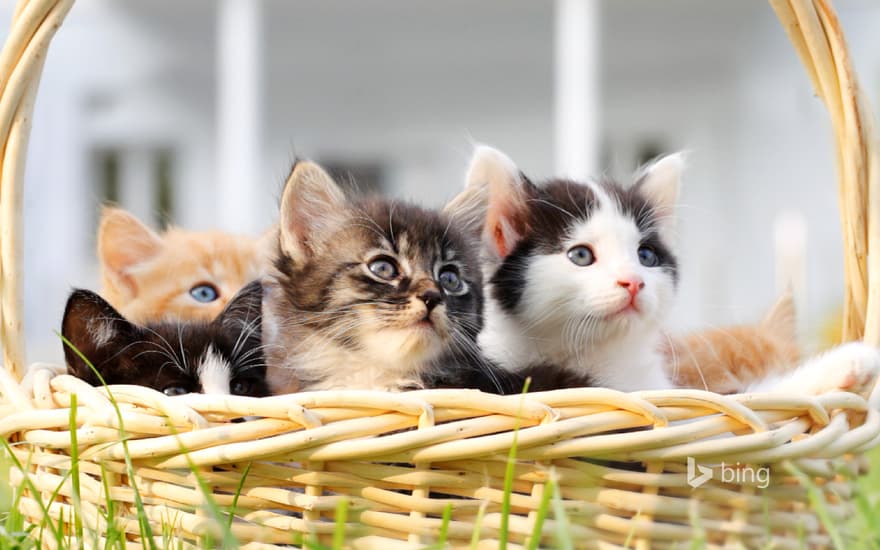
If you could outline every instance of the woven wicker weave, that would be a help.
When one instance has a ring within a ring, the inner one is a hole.
[[[70,8],[73,0],[21,0],[0,61],[0,136],[2,143],[0,265],[0,323],[6,370],[0,369],[0,430],[24,468],[12,472],[13,484],[32,483],[19,506],[31,523],[42,525],[45,514],[70,525],[78,492],[87,545],[106,532],[106,501],[118,502],[116,524],[129,533],[132,548],[142,544],[132,485],[136,486],[159,547],[165,546],[160,534],[170,532],[188,548],[217,526],[206,512],[201,480],[218,506],[237,505],[232,531],[245,548],[268,548],[296,542],[295,534],[313,534],[325,542],[335,528],[333,518],[341,500],[349,503],[346,540],[354,547],[390,548],[436,541],[444,512],[451,504],[447,543],[468,546],[478,524],[481,544],[496,547],[504,531],[511,545],[530,543],[545,491],[555,486],[565,517],[550,512],[537,536],[549,546],[559,522],[566,522],[579,546],[606,548],[662,548],[682,546],[698,535],[711,547],[773,543],[777,549],[830,545],[830,537],[807,503],[807,491],[814,487],[825,496],[832,521],[839,522],[851,515],[854,480],[866,470],[863,452],[880,442],[880,415],[876,390],[869,403],[854,394],[838,393],[812,398],[800,396],[719,395],[687,390],[625,394],[601,388],[501,397],[470,391],[425,391],[396,394],[357,391],[323,392],[260,399],[197,395],[170,398],[146,388],[121,386],[108,389],[95,388],[50,366],[34,366],[25,382],[21,295],[21,203],[24,162],[34,97],[49,41]],[[868,111],[857,87],[836,16],[826,0],[771,0],[830,114],[835,132],[846,265],[845,336],[880,344],[880,267],[880,194],[877,187],[877,160]],[[697,489],[688,485],[688,456],[701,465],[724,463],[769,467],[773,477],[767,489],[756,479],[725,482],[719,472]],[[67,476],[72,464],[69,425],[74,395],[79,474],[78,489]],[[516,446],[508,514],[503,513],[508,453]],[[247,423],[228,422],[242,416],[262,417]],[[120,436],[124,424],[129,462]]]

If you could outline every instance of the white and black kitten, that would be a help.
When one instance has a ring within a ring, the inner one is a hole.
[[[601,386],[627,390],[669,388],[660,351],[662,323],[675,298],[677,282],[677,262],[674,252],[674,206],[678,193],[682,161],[681,155],[667,156],[647,168],[630,188],[608,181],[582,183],[557,178],[537,185],[528,180],[504,154],[488,147],[479,147],[468,172],[468,188],[449,207],[470,212],[484,220],[482,235],[487,300],[485,328],[479,337],[480,347],[489,359],[510,372],[532,377],[532,390],[571,386]]]
[[[530,182],[502,152],[481,145],[476,151],[468,173],[468,188],[449,205],[465,218],[482,220],[483,257],[487,299],[485,329],[479,336],[480,347],[490,360],[519,377],[531,377],[534,391],[567,387],[596,386],[628,391],[671,388],[661,352],[663,323],[676,295],[678,276],[675,249],[675,208],[683,165],[681,153],[663,157],[638,173],[633,184],[624,187],[612,181],[578,182],[555,178],[537,185]],[[870,345],[857,343],[841,346],[802,365],[783,376],[754,381],[749,391],[793,391],[814,394],[835,389],[865,391],[880,369],[880,352]]]
[[[127,320],[96,293],[86,290],[75,290],[68,299],[62,323],[62,334],[69,344],[65,344],[64,349],[68,372],[94,385],[101,385],[100,380],[91,367],[80,357],[80,353],[91,363],[107,384],[132,384],[146,386],[171,395],[198,392],[210,394],[232,394],[259,397],[269,395],[261,338],[261,309],[262,287],[258,280],[246,286],[236,294],[214,321],[174,321],[137,325]]]
[[[475,339],[482,326],[482,284],[477,241],[446,215],[402,202],[346,196],[329,175],[314,163],[302,161],[295,163],[282,195],[279,229],[279,245],[274,271],[265,281],[264,326],[269,381],[274,393],[327,389],[371,389],[395,391],[424,387],[463,386],[498,391],[479,355]]]

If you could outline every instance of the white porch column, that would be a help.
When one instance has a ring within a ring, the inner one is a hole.
[[[599,0],[555,0],[555,84],[554,123],[555,174],[581,180],[599,173],[599,138],[600,134],[599,99],[600,40],[599,33]]]
[[[266,224],[265,220],[258,220],[260,201],[263,197],[263,190],[261,158],[263,73],[262,66],[262,2],[258,0],[221,0],[218,4],[217,22],[216,79],[216,110],[217,127],[216,174],[217,226],[230,231],[252,233],[259,231]]]
[[[122,206],[150,227],[155,227],[156,204],[154,202],[157,195],[157,165],[155,152],[148,148],[135,146],[124,149],[120,155],[119,162],[119,199]]]
[[[776,215],[774,221],[774,244],[776,291],[776,296],[780,296],[783,292],[791,291],[793,296],[797,322],[800,334],[806,334],[810,326],[805,322],[810,317],[799,312],[809,312],[808,292],[807,254],[808,236],[808,224],[803,212],[787,208]]]

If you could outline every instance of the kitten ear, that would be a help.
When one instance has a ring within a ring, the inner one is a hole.
[[[452,222],[457,229],[479,240],[485,223],[488,200],[488,190],[485,186],[469,185],[443,207],[443,212]]]
[[[294,165],[285,186],[281,203],[279,229],[279,240],[282,250],[296,260],[300,260],[314,252],[315,246],[319,245],[321,236],[338,224],[339,214],[346,204],[344,193],[329,175],[319,165],[306,161],[298,161]]]
[[[261,327],[263,287],[260,280],[255,280],[248,284],[236,293],[213,322],[236,335],[248,331],[247,336],[259,336]]]
[[[789,289],[778,298],[776,302],[767,313],[761,322],[761,328],[783,341],[797,343],[797,332],[796,311],[793,292]]]
[[[68,341],[64,343],[64,351],[69,373],[96,385],[101,383],[93,370],[80,354],[107,380],[109,371],[113,369],[128,345],[136,338],[138,327],[129,322],[108,303],[94,292],[79,289],[73,291],[67,301],[62,322],[62,336]]]
[[[118,294],[121,299],[132,299],[138,290],[130,273],[132,268],[155,257],[162,249],[162,238],[131,214],[122,209],[114,207],[103,207],[98,233],[98,256],[101,264],[102,280],[107,293]]]
[[[508,156],[492,147],[481,145],[476,148],[467,173],[467,186],[459,204],[472,204],[471,208],[479,211],[479,217],[483,219],[483,246],[496,258],[504,258],[510,253],[525,234],[527,227],[527,210],[528,189],[531,185]]]
[[[685,155],[683,151],[665,156],[646,166],[637,176],[636,185],[638,190],[649,202],[653,207],[656,213],[656,220],[658,231],[663,239],[669,242],[675,242],[675,231],[676,221],[675,208],[680,191],[681,179],[685,164]]]

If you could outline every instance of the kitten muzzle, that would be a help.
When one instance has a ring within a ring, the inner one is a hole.
[[[626,314],[630,312],[637,314],[641,314],[642,312],[638,302],[638,294],[631,293],[626,297],[622,297],[621,302],[620,300],[621,305],[609,313],[605,315],[605,319],[612,319]]]
[[[610,315],[613,317],[619,315],[631,310],[636,313],[640,313],[640,309],[637,302],[638,295],[645,286],[644,280],[638,276],[621,277],[617,282],[618,286],[626,290],[629,296],[625,304],[619,309]]]
[[[431,288],[419,294],[418,298],[424,302],[427,311],[424,320],[430,321],[430,315],[435,307],[443,302],[443,296],[441,292],[435,288]]]
[[[641,277],[635,276],[621,278],[617,281],[617,285],[627,290],[631,298],[631,302],[634,303],[636,295],[645,287],[645,283]]]

